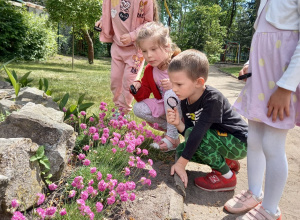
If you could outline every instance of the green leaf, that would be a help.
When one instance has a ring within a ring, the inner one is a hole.
[[[77,105],[74,105],[74,104],[70,106],[69,109],[70,113],[75,113],[73,112],[77,109]]]
[[[85,96],[85,94],[83,94],[79,97],[78,102],[77,104],[79,105],[82,104],[83,100]]]
[[[39,159],[36,155],[35,155],[31,157],[30,160],[31,162],[35,161]]]
[[[41,159],[44,155],[44,146],[40,146],[37,151],[35,156],[39,159]]]
[[[19,80],[19,82],[21,82],[26,81],[26,80],[30,74],[31,72],[32,71],[28,72],[22,76]],[[31,82],[33,80],[32,78]]]
[[[45,178],[49,179],[54,175],[50,174],[46,177]]]
[[[78,111],[81,112],[81,111],[85,111],[85,110],[95,104],[93,103],[86,103],[79,105]]]
[[[43,82],[41,78],[39,81],[39,90],[42,90],[43,86]]]
[[[50,163],[47,157],[47,156],[44,155],[40,160],[39,162],[45,166],[45,168],[50,170]]]
[[[51,96],[52,92],[49,90],[48,89],[45,93],[49,96]]]
[[[12,74],[16,81],[18,82],[18,78],[16,73],[15,70],[12,70]]]
[[[18,96],[18,95],[20,88],[20,83],[17,83],[16,79],[14,77],[10,71],[5,67],[7,66],[4,66],[4,68],[13,86],[14,87],[16,96]]]
[[[69,93],[66,93],[60,102],[59,107],[62,112],[63,106],[64,108],[69,98]]]
[[[48,89],[48,81],[45,77],[44,79],[44,87],[45,85],[44,91],[46,92]]]
[[[52,183],[49,179],[45,179],[46,184],[50,185]]]
[[[61,98],[59,97],[57,97],[52,99],[54,100],[52,101],[57,102],[61,100]]]

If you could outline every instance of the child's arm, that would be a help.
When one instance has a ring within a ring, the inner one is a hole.
[[[180,133],[182,133],[185,129],[185,125],[182,121],[180,117],[179,113],[176,107],[175,106],[174,110],[172,109],[168,109],[167,112],[166,116],[167,118],[167,122],[170,124],[175,126]]]

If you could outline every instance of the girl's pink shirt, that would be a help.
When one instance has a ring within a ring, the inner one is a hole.
[[[100,42],[113,42],[120,46],[128,46],[133,44],[136,39],[138,31],[145,23],[153,21],[153,1],[151,0],[104,0],[102,7],[102,19],[101,17],[102,25],[102,32],[100,32]],[[131,44],[125,45],[120,41],[120,37],[124,34],[130,34],[131,40]]]

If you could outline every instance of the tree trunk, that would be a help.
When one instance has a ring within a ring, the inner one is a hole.
[[[75,40],[74,35],[75,27],[73,24],[72,38],[72,71],[74,68],[74,42]]]
[[[236,0],[233,0],[232,3],[230,18],[230,20],[227,27],[227,33],[229,33],[231,27],[233,22],[234,16],[235,18],[236,10]]]
[[[88,58],[89,64],[93,64],[94,58],[94,50],[93,43],[92,39],[87,30],[82,30],[84,35],[84,37],[88,45]]]

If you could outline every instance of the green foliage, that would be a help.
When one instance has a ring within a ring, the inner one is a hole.
[[[42,172],[42,176],[47,184],[51,184],[50,178],[52,177],[52,174],[48,174],[46,177],[46,175],[50,170],[50,163],[48,158],[45,154],[44,146],[40,146],[37,151],[35,155],[30,158],[31,163],[32,162],[37,161],[40,165],[43,171]]]
[[[15,57],[22,58],[26,60],[44,59],[56,53],[57,48],[56,43],[56,33],[52,29],[51,25],[47,21],[47,17],[43,15],[39,16],[28,12],[23,8],[13,6],[5,0],[0,0],[0,46],[0,60],[4,60],[11,59]]]
[[[216,61],[216,57],[218,57],[220,52],[222,52],[222,47],[226,31],[225,27],[220,25],[220,17],[224,14],[221,11],[221,7],[217,5],[211,6],[197,6],[192,10],[185,13],[184,23],[182,26],[182,32],[180,29],[178,34],[173,33],[173,36],[180,48],[183,50],[192,48],[200,50],[205,52],[210,62],[212,63]]]
[[[95,103],[82,103],[85,96],[85,94],[80,95],[80,96],[78,99],[77,104],[72,104],[66,109],[64,109],[67,104],[67,103],[69,99],[69,93],[67,93],[61,98],[63,99],[58,100],[59,102],[59,107],[61,111],[64,111],[65,115],[64,120],[68,119],[71,115],[72,114],[76,116],[76,118],[81,111],[85,111]]]
[[[28,78],[31,72],[31,71],[28,72],[23,75],[22,77],[18,78],[17,74],[15,70],[12,70],[12,74],[16,82],[17,82],[21,85],[19,86],[22,87],[31,86],[28,84],[34,80],[32,78]],[[10,78],[6,78],[4,79],[8,82],[12,85],[13,85],[13,84]]]
[[[39,90],[43,90],[49,97],[50,95],[51,97],[52,93],[48,88],[49,84],[48,79],[44,78],[43,81],[41,78],[39,81]],[[43,88],[44,86],[44,90]]]
[[[8,76],[10,81],[13,86],[15,90],[15,93],[16,97],[17,97],[21,87],[21,84],[18,82],[17,81],[15,78],[16,77],[17,79],[16,73],[15,76],[7,69],[5,65],[4,64],[4,69]]]

